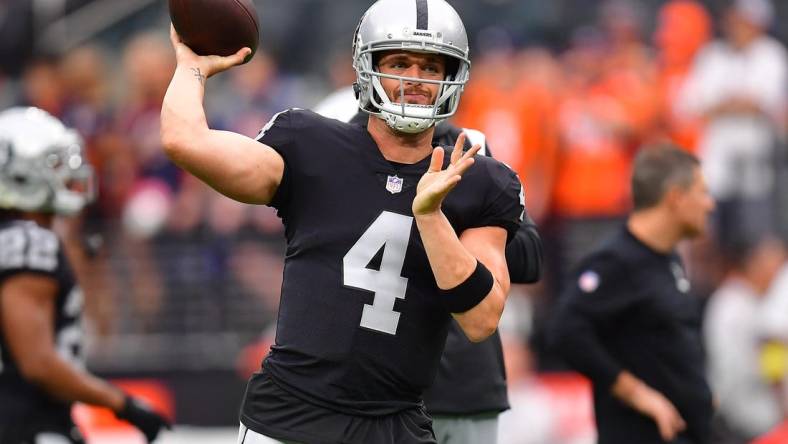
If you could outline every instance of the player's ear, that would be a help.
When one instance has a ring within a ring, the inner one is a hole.
[[[671,184],[664,193],[661,200],[662,204],[667,206],[670,209],[675,209],[679,207],[684,197],[688,190],[684,187],[677,184]]]

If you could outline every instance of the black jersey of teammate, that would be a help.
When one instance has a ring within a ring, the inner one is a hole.
[[[56,235],[51,230],[38,226],[35,222],[18,220],[0,224],[0,285],[11,276],[23,273],[31,273],[43,275],[56,280],[58,288],[55,305],[54,330],[57,351],[65,359],[82,366],[82,338],[80,321],[82,309],[82,293],[76,285],[73,273],[67,261],[61,244]],[[4,336],[0,334],[0,423],[17,421],[33,412],[37,415],[45,415],[49,412],[60,415],[69,411],[71,405],[54,399],[36,386],[28,382],[22,377],[16,364],[10,354]]]
[[[689,292],[690,285],[677,254],[663,254],[653,250],[639,240],[626,228],[622,228],[618,233],[581,263],[575,282],[562,296],[562,302],[551,331],[552,342],[569,364],[589,377],[593,381],[595,414],[600,444],[630,442],[649,444],[663,443],[655,422],[622,403],[611,394],[610,388],[622,370],[626,369],[668,398],[676,407],[688,425],[676,442],[709,443],[712,408],[711,393],[704,376],[704,358],[700,336],[699,303]]]
[[[366,128],[328,119],[308,111],[292,110],[277,115],[263,130],[258,139],[277,150],[286,163],[283,179],[272,202],[284,222],[287,248],[276,340],[263,364],[277,385],[302,399],[343,413],[359,415],[384,415],[421,405],[421,392],[433,382],[451,317],[438,301],[439,293],[411,211],[417,183],[429,166],[429,156],[415,164],[398,164],[385,160]],[[522,215],[519,180],[509,168],[489,158],[477,157],[476,162],[445,200],[441,208],[458,234],[472,227],[499,226],[514,236]],[[254,377],[247,391],[243,415],[254,419]]]

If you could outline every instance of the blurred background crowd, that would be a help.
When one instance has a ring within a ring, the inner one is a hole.
[[[710,235],[684,248],[709,358],[709,374],[720,404],[719,442],[743,442],[772,428],[787,416],[788,394],[779,390],[786,371],[778,344],[788,343],[788,268],[782,244],[788,233],[788,181],[785,140],[788,117],[788,2],[761,0],[454,0],[471,36],[473,69],[455,123],[485,132],[493,154],[517,170],[525,185],[528,211],[541,227],[548,269],[541,284],[513,289],[502,326],[514,409],[503,420],[503,442],[555,444],[593,440],[587,386],[563,374],[564,366],[544,347],[543,330],[574,263],[621,223],[629,209],[629,168],[636,151],[646,143],[671,140],[699,156],[717,206]],[[151,377],[163,382],[172,397],[178,423],[202,425],[237,425],[237,408],[245,379],[258,365],[271,339],[277,311],[284,250],[281,222],[270,208],[245,206],[223,198],[177,168],[161,153],[158,111],[174,67],[166,2],[159,0],[5,0],[0,3],[0,106],[35,105],[48,111],[81,132],[99,177],[100,197],[81,220],[61,224],[87,296],[88,364],[99,373],[124,378]],[[329,94],[354,82],[350,49],[353,28],[370,1],[256,0],[262,31],[261,49],[251,62],[208,81],[206,107],[211,125],[253,136],[277,112],[290,107],[312,108]]]

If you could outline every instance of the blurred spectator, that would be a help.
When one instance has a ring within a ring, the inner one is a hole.
[[[625,109],[632,129],[641,143],[643,134],[653,125],[657,111],[656,91],[654,87],[656,71],[653,52],[644,39],[642,11],[642,7],[631,0],[608,0],[602,4],[600,25],[605,41],[604,58],[606,67],[603,81],[608,84],[609,91]]]
[[[735,266],[711,298],[707,307],[704,322],[704,333],[708,359],[710,384],[718,402],[718,412],[720,420],[716,425],[717,444],[744,444],[768,431],[782,419],[779,398],[766,379],[762,377],[759,365],[762,342],[761,331],[764,320],[764,298],[780,267],[785,260],[785,254],[780,242],[772,238],[765,238],[759,241],[739,247]]]
[[[696,63],[689,75],[678,104],[680,111],[707,120],[699,142],[699,151],[711,191],[719,203],[717,215],[717,237],[723,248],[765,232],[774,231],[775,148],[783,133],[788,95],[788,60],[784,46],[766,33],[774,18],[774,11],[770,0],[735,0],[726,12],[723,21],[724,38],[707,45],[699,55]]]
[[[159,135],[159,117],[162,101],[175,67],[172,50],[164,34],[151,32],[138,34],[128,43],[123,52],[124,86],[123,108],[119,110],[117,130],[124,136],[123,141],[126,145],[125,149],[132,151],[137,163],[136,167],[139,176],[157,178],[163,181],[173,190],[177,190],[181,172],[162,154]]]
[[[245,65],[227,72],[224,85],[209,95],[207,100],[209,119],[219,127],[252,137],[256,135],[264,124],[269,121],[274,114],[294,106],[303,106],[303,100],[298,82],[280,73],[276,61],[267,53],[260,51]]]
[[[356,73],[352,66],[352,58],[346,47],[342,46],[329,61],[329,77],[331,81],[331,88],[333,92],[319,102],[313,109],[317,113],[332,118],[343,121],[348,122],[355,116],[358,111],[357,100],[352,85],[356,79]]]
[[[510,36],[500,28],[489,28],[480,38],[482,47],[454,121],[460,126],[480,130],[487,136],[488,143],[495,157],[513,168],[527,186],[526,190],[528,211],[537,222],[543,220],[555,163],[556,147],[556,134],[554,125],[555,99],[552,87],[543,80],[545,71],[560,78],[560,71],[554,68],[555,62],[549,53],[535,49],[522,52],[519,61]],[[551,81],[560,82],[556,77]]]
[[[562,263],[570,267],[589,246],[588,237],[598,238],[599,230],[606,231],[606,227],[615,224],[628,209],[628,175],[633,152],[633,127],[625,107],[615,96],[606,78],[603,38],[595,29],[586,29],[578,32],[574,46],[563,56],[566,70],[565,92],[559,106],[557,123],[560,139],[560,154],[552,200],[553,217],[561,220],[566,258]],[[583,235],[583,240],[574,235]],[[592,230],[591,225],[599,228]]]
[[[65,100],[65,93],[63,88],[62,81],[58,73],[56,60],[51,58],[39,58],[27,65],[22,76],[22,95],[19,100],[21,105],[38,107],[57,117],[62,116]]]
[[[89,144],[100,133],[107,130],[111,122],[112,117],[110,105],[110,87],[109,83],[110,73],[107,67],[107,58],[102,49],[96,46],[83,46],[67,53],[62,59],[58,67],[58,74],[62,82],[65,99],[64,121],[79,131]]]
[[[670,0],[661,6],[658,16],[657,27],[654,34],[654,41],[657,51],[658,77],[657,82],[659,107],[657,131],[678,145],[695,153],[701,123],[700,119],[676,113],[673,105],[690,69],[698,51],[711,38],[711,19],[703,5],[694,0]]]
[[[87,156],[96,170],[100,190],[99,197],[99,205],[88,208],[86,215],[89,231],[97,231],[107,214],[119,214],[106,211],[107,203],[113,201],[117,196],[114,192],[110,192],[114,185],[122,181],[121,177],[113,174],[118,158],[123,156],[115,151],[120,141],[113,135],[115,120],[110,86],[111,73],[108,68],[107,55],[99,46],[86,45],[75,49],[63,55],[58,67],[58,73],[62,81],[64,93],[64,103],[62,113],[62,120],[77,130],[85,140]],[[134,162],[128,161],[126,165],[134,165]]]
[[[785,423],[784,431],[788,436],[788,261],[782,266],[769,290],[764,302],[761,330],[761,338],[764,345],[764,352],[761,357],[762,371],[765,378],[772,383],[778,394],[781,404],[782,419]]]

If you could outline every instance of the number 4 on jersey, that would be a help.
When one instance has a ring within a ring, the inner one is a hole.
[[[343,260],[343,285],[374,292],[373,305],[364,304],[360,327],[395,335],[399,321],[400,313],[394,310],[395,299],[404,299],[407,287],[408,279],[401,276],[413,221],[412,217],[384,211],[370,226],[347,253]],[[368,265],[381,249],[384,248],[379,270],[369,269]]]

